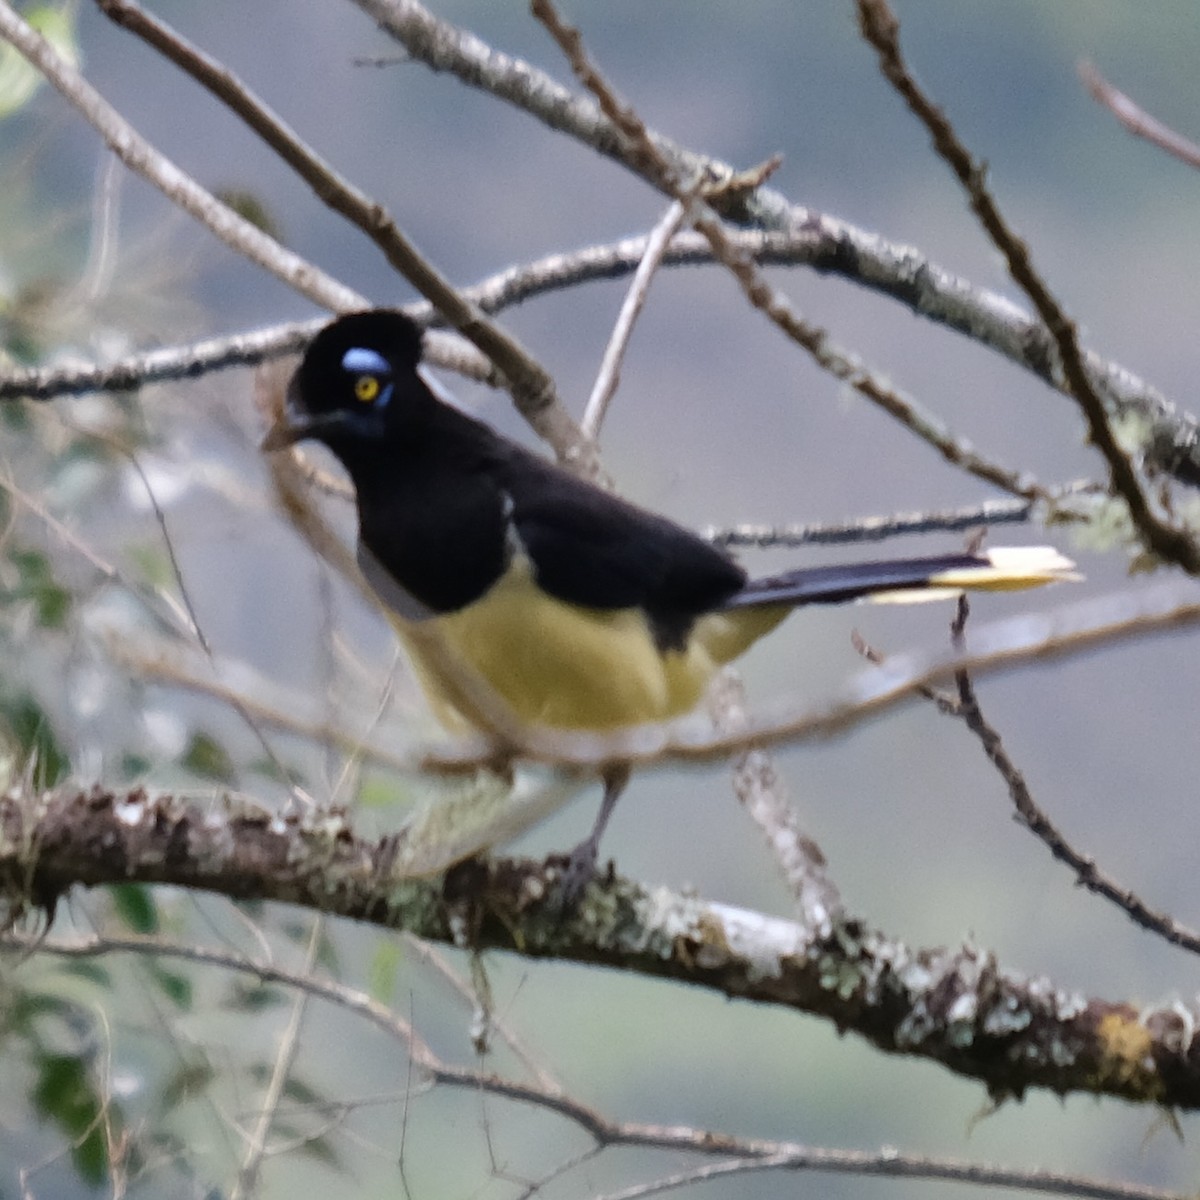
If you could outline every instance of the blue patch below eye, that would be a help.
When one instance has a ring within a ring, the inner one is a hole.
[[[384,375],[391,375],[391,370],[388,361],[376,351],[365,347],[352,347],[343,354],[341,365],[345,371],[355,373],[368,373]]]

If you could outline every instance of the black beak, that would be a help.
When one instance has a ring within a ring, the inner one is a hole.
[[[283,411],[280,418],[267,432],[260,444],[262,450],[268,452],[278,451],[316,434],[328,422],[305,413],[299,405],[296,393],[296,379],[294,375],[287,388]]]
[[[311,422],[305,419],[292,416],[285,412],[279,420],[267,431],[260,444],[260,449],[267,452],[274,452],[285,448],[309,436],[311,429]]]

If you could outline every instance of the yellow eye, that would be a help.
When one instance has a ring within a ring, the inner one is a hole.
[[[378,377],[370,374],[364,374],[357,377],[354,384],[354,392],[357,399],[364,403],[372,403],[379,394],[381,389]]]

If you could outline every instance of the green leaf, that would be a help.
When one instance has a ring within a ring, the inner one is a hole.
[[[230,988],[227,1004],[236,1011],[247,1012],[259,1011],[278,1006],[286,1000],[286,995],[280,988],[262,983],[254,983],[238,980]]]
[[[274,240],[282,242],[284,239],[280,225],[271,209],[259,195],[249,189],[225,188],[215,192],[216,197],[257,228],[271,236]]]
[[[327,1166],[344,1169],[343,1161],[334,1147],[332,1139],[327,1135],[313,1136],[293,1121],[278,1118],[273,1125],[274,1136],[281,1142],[293,1147],[293,1153],[315,1159]]]
[[[399,780],[393,775],[371,772],[364,772],[356,796],[356,807],[367,808],[391,808],[402,802],[411,802],[412,786]]]
[[[0,406],[0,424],[14,433],[28,432],[31,426],[27,404],[5,404]],[[12,348],[6,344],[6,348]]]
[[[318,1137],[311,1137],[303,1139],[297,1147],[299,1154],[316,1160],[328,1166],[341,1169],[344,1165],[343,1160],[336,1149],[332,1138],[328,1134]]]
[[[158,932],[160,927],[156,902],[151,889],[146,885],[130,883],[113,885],[109,890],[119,919],[130,929],[139,934],[153,934]]]
[[[18,752],[16,771],[29,777],[32,787],[36,790],[43,790],[54,786],[69,772],[69,758],[57,740],[48,717],[35,699],[25,692],[13,698],[0,698],[0,721],[6,722]]]
[[[71,1158],[80,1176],[95,1187],[105,1182],[107,1172],[107,1151],[99,1120],[101,1102],[89,1079],[85,1066],[78,1057],[60,1054],[39,1055],[32,1100],[39,1114],[54,1123],[72,1141]]]
[[[194,991],[192,981],[188,976],[167,969],[156,963],[151,965],[151,974],[159,988],[176,1007],[182,1011],[189,1011],[192,1006]]]
[[[0,118],[8,117],[26,105],[43,81],[43,76],[8,42],[0,46]],[[73,65],[77,65],[79,58],[73,7],[61,9],[41,5],[25,10],[23,15],[26,21],[46,38],[58,53]]]
[[[196,775],[230,785],[235,781],[236,773],[232,760],[225,748],[212,736],[203,732],[197,732],[193,737],[180,759],[181,764]]]
[[[57,1017],[69,1026],[75,1024],[78,1016],[77,1006],[65,998],[46,991],[26,991],[10,999],[4,1015],[9,1028],[28,1037],[32,1044],[41,1045],[38,1026],[49,1017]]]
[[[127,780],[136,780],[144,778],[149,772],[152,765],[151,761],[147,756],[127,751],[121,757],[119,770],[121,777]]]
[[[58,969],[64,974],[87,980],[106,990],[110,990],[113,986],[111,975],[109,971],[98,963],[85,960],[69,960],[59,964]]]
[[[303,1082],[293,1075],[285,1080],[283,1090],[284,1096],[299,1106],[308,1106],[321,1104],[328,1098],[313,1087]]]
[[[18,601],[32,601],[37,615],[38,623],[44,627],[51,628],[62,627],[72,601],[72,595],[55,580],[48,559],[39,551],[27,549],[14,549],[9,551],[9,560],[16,567],[19,577],[17,585],[6,592],[4,599],[9,602]]]
[[[33,597],[35,603],[39,625],[45,628],[62,628],[64,624],[73,599],[70,593],[58,585],[49,585],[39,590]]]
[[[403,957],[399,940],[392,936],[384,936],[379,939],[368,966],[368,992],[371,997],[382,1004],[390,1005],[395,995],[396,975]]]
[[[170,557],[158,542],[128,547],[126,553],[141,573],[146,583],[154,587],[171,588],[176,581]]]
[[[278,928],[283,935],[298,945],[306,945],[312,937],[312,922],[310,917],[302,917],[298,919],[282,921]],[[315,961],[335,975],[338,974],[339,968],[336,945],[328,932],[323,932],[317,946]]]

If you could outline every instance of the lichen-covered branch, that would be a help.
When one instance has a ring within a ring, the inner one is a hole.
[[[823,1017],[890,1052],[923,1056],[984,1083],[993,1097],[1019,1096],[1033,1086],[1064,1093],[1083,1091],[1185,1109],[1200,1108],[1200,1045],[1197,1012],[1179,1003],[1152,1008],[1091,998],[1004,970],[988,952],[972,947],[916,950],[853,919],[826,920],[813,927],[612,877],[594,883],[577,911],[564,916],[554,901],[554,869],[524,860],[472,862],[436,880],[405,878],[403,835],[374,842],[358,838],[342,812],[320,812],[283,816],[231,801],[201,805],[137,790],[119,793],[97,787],[0,798],[0,882],[12,910],[38,905],[49,910],[70,887],[130,881],[176,884],[240,898],[282,901],[459,944],[465,934],[477,946],[637,971]]]

